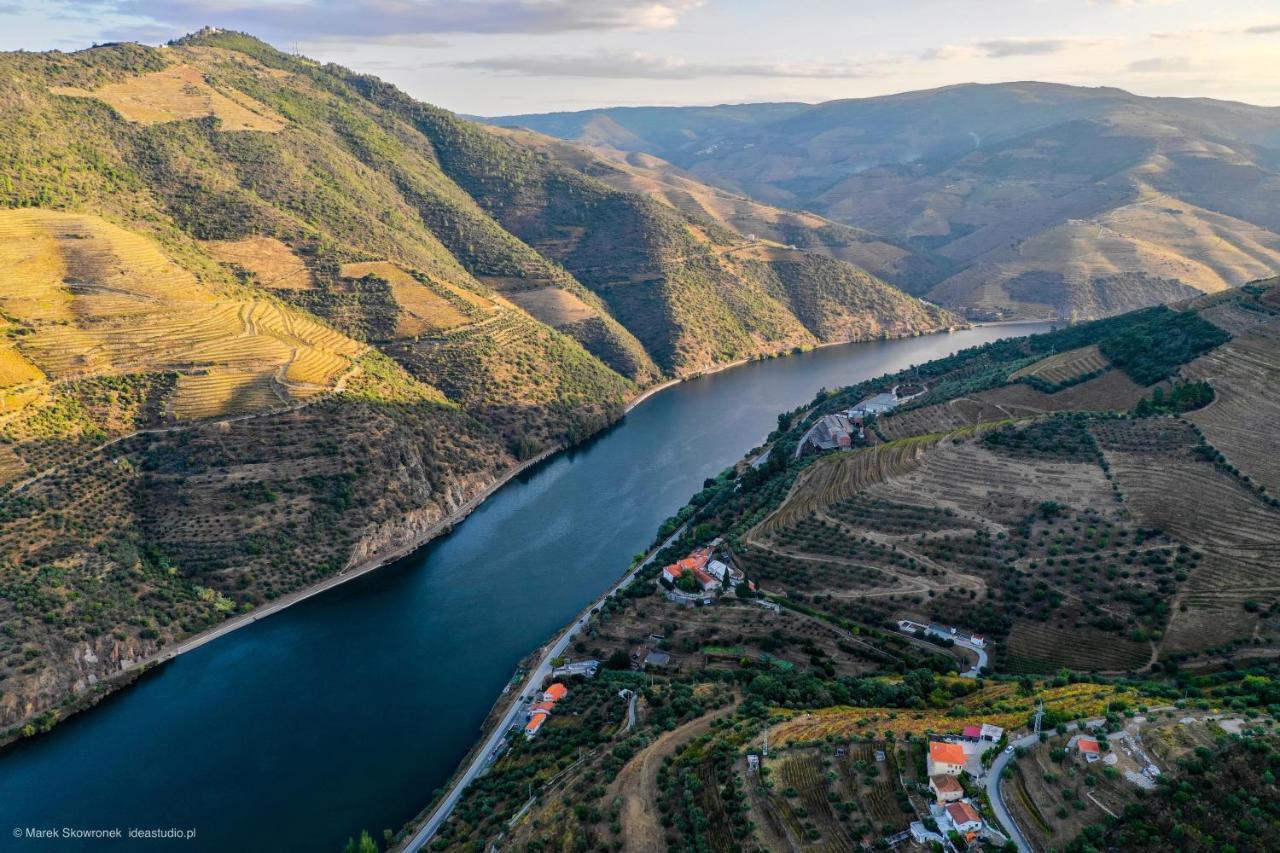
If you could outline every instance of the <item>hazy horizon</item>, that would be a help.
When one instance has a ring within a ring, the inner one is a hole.
[[[482,115],[567,111],[616,106],[691,106],[789,101],[809,103],[886,95],[965,83],[1046,82],[1077,86],[1111,86],[1145,96],[1207,97],[1267,106],[1280,105],[1280,11],[1265,3],[1210,4],[1207,0],[921,0],[890,9],[868,2],[813,2],[798,10],[772,0],[665,0],[603,0],[589,4],[567,0],[474,0],[462,4],[434,0],[266,0],[56,0],[0,2],[0,49],[72,51],[105,41],[131,40],[156,45],[208,25],[249,32],[277,46],[382,77],[421,99],[464,113]]]

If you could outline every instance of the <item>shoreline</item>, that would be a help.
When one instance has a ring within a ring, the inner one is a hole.
[[[141,676],[189,652],[296,604],[412,554],[461,522],[497,491],[523,472],[561,452],[571,449],[573,445],[550,448],[509,468],[481,491],[422,533],[381,551],[358,564],[309,586],[287,594],[190,636],[98,681],[93,687],[39,713],[56,713],[58,725],[96,706],[114,694],[132,685]],[[967,324],[914,335],[828,342],[814,345],[799,353],[788,351],[765,357],[748,357],[717,365],[688,376],[674,378],[649,387],[631,399],[623,409],[623,417],[644,402],[658,393],[685,382],[742,366],[751,362],[790,357],[823,348],[942,334],[979,325],[997,325],[1036,321],[1004,321],[1003,323]],[[40,715],[33,714],[11,725],[12,736],[0,739],[0,752],[50,733],[53,729],[26,736],[21,734],[21,728]]]

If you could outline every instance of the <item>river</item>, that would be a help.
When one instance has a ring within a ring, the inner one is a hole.
[[[499,491],[453,531],[409,556],[183,655],[92,710],[0,755],[0,849],[28,850],[339,851],[349,835],[399,827],[427,803],[479,735],[479,726],[520,659],[545,641],[615,579],[652,539],[657,527],[710,477],[738,459],[775,427],[777,413],[808,401],[819,388],[846,385],[998,338],[1047,330],[1048,323],[984,326],[937,336],[837,346],[734,368],[674,386],[646,400],[613,429],[524,473]],[[192,840],[50,841],[12,838],[14,827],[195,829]]]

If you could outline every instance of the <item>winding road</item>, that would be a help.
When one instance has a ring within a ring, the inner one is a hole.
[[[562,655],[574,638],[586,625],[591,611],[603,604],[605,600],[630,584],[642,569],[648,566],[660,551],[678,539],[685,532],[685,526],[680,527],[605,592],[590,603],[544,652],[538,663],[523,682],[519,693],[462,773],[458,775],[439,803],[419,829],[411,836],[402,849],[408,853],[422,850],[447,819],[461,798],[467,786],[488,768],[496,751],[512,727],[524,712],[528,703],[519,698],[540,690],[543,681],[550,677],[553,667],[551,660]]]

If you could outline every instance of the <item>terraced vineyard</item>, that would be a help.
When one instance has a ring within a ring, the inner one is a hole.
[[[1053,355],[1011,373],[1009,379],[1034,378],[1039,379],[1051,385],[1060,385],[1090,374],[1099,374],[1109,366],[1108,360],[1101,353],[1096,345],[1085,347]]]
[[[1280,347],[1280,319],[1250,310],[1249,318],[1259,320],[1230,342],[1188,365],[1184,371],[1188,378],[1208,381],[1214,390],[1214,401],[1203,409],[1188,414],[1187,418],[1201,428],[1207,440],[1243,472],[1275,494],[1280,495],[1280,454],[1275,453],[1270,442],[1259,439],[1280,423],[1280,397],[1273,392],[1280,384],[1280,363],[1275,356]]]

